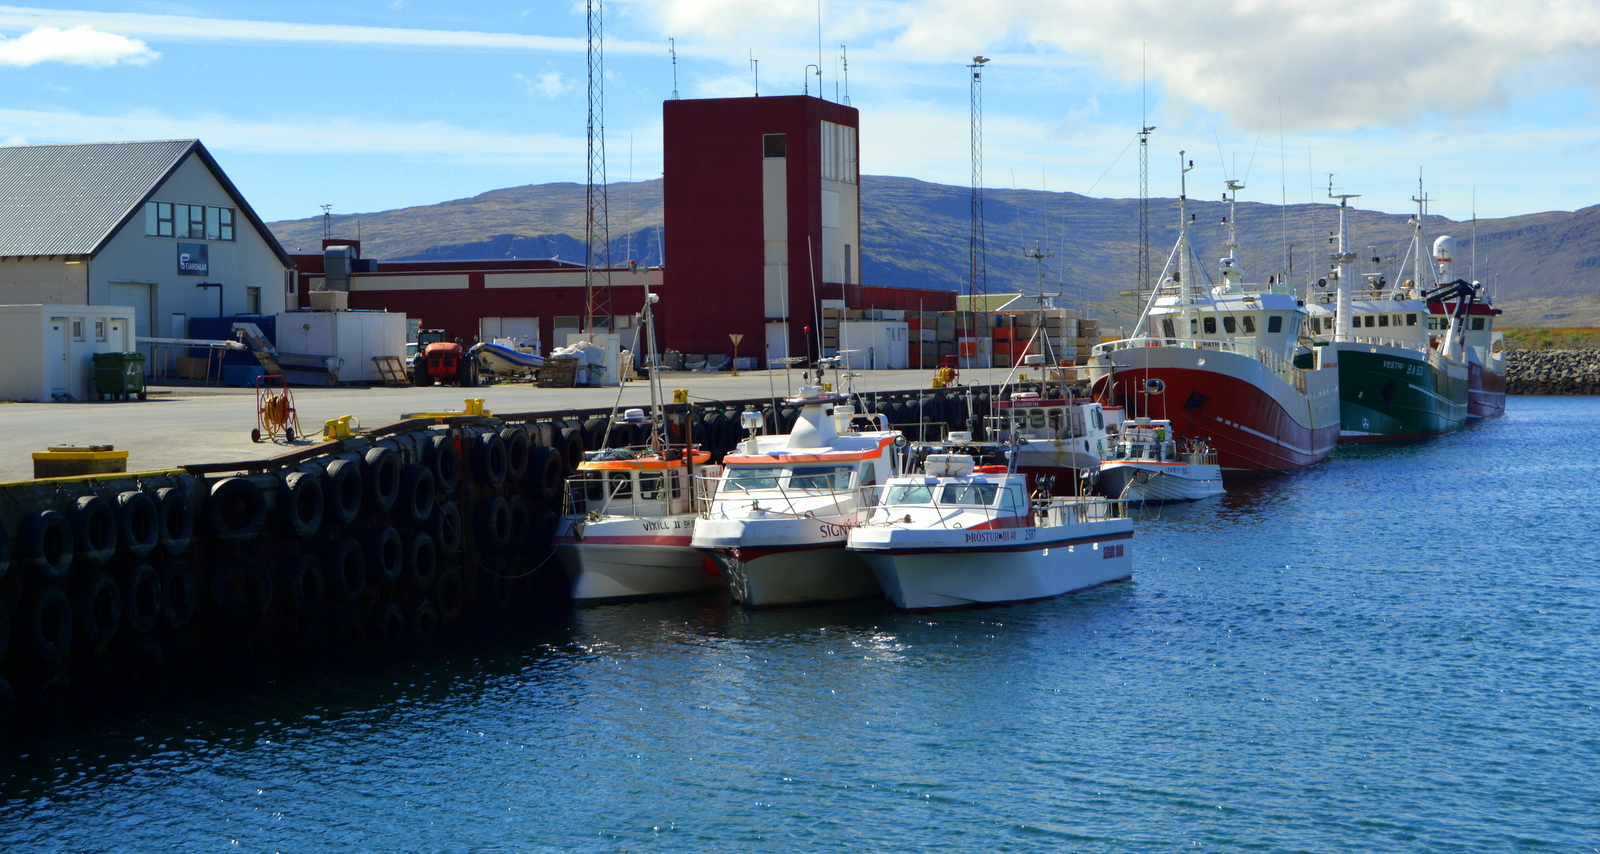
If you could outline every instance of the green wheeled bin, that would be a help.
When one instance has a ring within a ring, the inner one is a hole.
[[[145,355],[139,352],[109,352],[94,354],[92,358],[95,370],[96,391],[102,400],[109,396],[119,400],[126,400],[130,394],[141,400],[146,399],[144,380]]]

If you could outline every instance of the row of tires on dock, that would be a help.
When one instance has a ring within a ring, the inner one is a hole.
[[[565,480],[590,449],[640,444],[648,439],[648,426],[576,416],[518,424],[484,418],[475,426],[435,427],[330,444],[330,453],[291,464],[241,466],[245,471],[212,476],[173,471],[22,482],[0,486],[0,731],[98,709],[117,709],[153,702],[170,689],[395,659],[537,618],[539,606],[565,602],[567,587],[553,555]],[[786,432],[798,413],[792,408],[752,403],[697,407],[668,419],[671,442],[693,440],[720,458],[744,438],[738,414],[748,408],[764,412],[767,431]],[[966,404],[952,395],[869,398],[868,406],[898,425],[937,421],[965,428]]]

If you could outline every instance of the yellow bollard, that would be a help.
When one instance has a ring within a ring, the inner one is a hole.
[[[677,404],[687,404],[689,401],[689,393],[688,389],[673,389],[673,402]]]
[[[352,415],[345,415],[332,420],[326,421],[324,425],[324,441],[334,441],[352,438],[354,434],[352,424],[360,425]]]

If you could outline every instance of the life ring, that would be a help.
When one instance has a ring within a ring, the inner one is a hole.
[[[418,592],[426,591],[434,582],[438,574],[439,562],[437,550],[432,536],[424,531],[415,531],[406,544],[403,576],[404,586]]]
[[[116,498],[116,512],[118,524],[118,540],[123,550],[136,559],[145,559],[161,542],[160,521],[156,503],[144,491],[132,490],[119,493]]]
[[[385,512],[391,509],[395,503],[401,487],[401,458],[392,448],[380,446],[369,449],[364,456],[363,481],[366,501],[378,511]]]
[[[73,561],[73,532],[62,513],[51,510],[44,510],[25,516],[17,537],[17,549],[18,565],[35,570],[48,583],[53,583],[65,577]]]
[[[367,564],[380,579],[391,584],[399,579],[404,569],[405,553],[401,537],[395,528],[386,526],[368,531],[363,543],[367,557]]]
[[[180,556],[188,551],[193,540],[194,517],[187,494],[183,489],[169,487],[156,490],[155,498],[159,519],[159,536],[163,550],[169,555]]]
[[[459,484],[461,472],[461,456],[455,438],[446,434],[440,434],[430,437],[426,451],[427,463],[433,474],[436,488],[443,493],[453,493]]]
[[[341,525],[351,523],[359,514],[363,505],[364,489],[361,463],[357,460],[337,458],[328,463],[323,480],[325,519]]]
[[[409,465],[401,472],[398,508],[400,518],[413,523],[422,523],[430,517],[435,500],[435,484],[432,471],[423,465]]]
[[[491,489],[497,489],[503,485],[507,478],[509,466],[508,453],[505,442],[498,433],[486,432],[479,435],[475,441],[472,455],[474,471],[477,480]]]
[[[168,625],[174,629],[183,629],[193,619],[198,603],[198,579],[195,570],[187,562],[175,561],[166,564],[160,569],[163,613]]]
[[[438,612],[433,603],[426,599],[418,599],[407,607],[407,624],[409,639],[413,650],[419,652],[428,650],[432,647],[438,631],[440,621]]]
[[[109,643],[120,626],[122,610],[122,593],[115,580],[108,573],[101,571],[92,574],[78,585],[77,608],[77,625],[81,627],[86,641],[90,646],[99,647]]]
[[[230,621],[242,621],[257,624],[265,620],[270,611],[273,597],[273,586],[271,576],[264,565],[255,557],[236,557],[225,561],[218,567],[212,579],[212,599]]]
[[[306,553],[294,556],[285,563],[281,570],[283,585],[292,599],[296,613],[304,619],[314,618],[321,614],[326,604],[327,594],[327,585],[323,563],[313,554]]]
[[[407,627],[405,618],[398,605],[391,603],[386,603],[379,612],[377,619],[378,638],[382,653],[388,657],[395,657],[403,650],[406,638]]]
[[[70,518],[74,536],[74,561],[81,565],[98,568],[103,566],[115,553],[117,542],[117,518],[109,503],[102,497],[92,494],[77,497]]]
[[[260,487],[254,482],[242,477],[230,477],[218,481],[212,488],[205,509],[208,526],[218,540],[225,543],[242,543],[253,539],[260,533],[267,521],[268,505]]]
[[[366,555],[358,541],[350,537],[345,537],[328,546],[324,561],[326,587],[349,603],[360,597],[365,590],[367,571]]]
[[[163,614],[163,594],[160,575],[148,564],[141,563],[119,569],[118,581],[123,594],[123,612],[132,628],[140,634],[147,634],[155,629]]]
[[[505,445],[507,453],[507,468],[506,479],[513,483],[520,483],[526,475],[530,458],[531,444],[526,431],[517,427],[507,427],[501,431],[500,436]]]
[[[479,501],[474,510],[475,534],[480,551],[497,553],[505,549],[510,542],[512,531],[512,520],[509,504],[503,496],[495,495]]]
[[[45,662],[55,662],[65,655],[70,647],[73,629],[73,610],[65,593],[60,587],[51,586],[44,589],[34,601],[29,626],[30,636],[35,653]]]
[[[446,500],[439,503],[429,521],[429,529],[440,557],[446,561],[455,559],[460,553],[463,543],[463,527],[461,515],[458,507],[454,502]]]
[[[456,620],[464,613],[466,601],[465,594],[465,586],[460,572],[454,568],[449,568],[441,573],[435,585],[433,594],[438,604],[438,613],[442,620],[447,622]]]
[[[303,540],[312,537],[321,529],[324,517],[324,490],[320,475],[314,471],[295,471],[285,476],[280,494],[281,513],[285,526],[290,533]]]

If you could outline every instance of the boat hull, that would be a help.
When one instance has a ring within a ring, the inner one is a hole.
[[[1217,454],[1224,478],[1265,475],[1298,470],[1324,461],[1338,441],[1339,425],[1337,372],[1330,368],[1304,371],[1305,391],[1300,391],[1256,359],[1226,351],[1172,346],[1134,346],[1096,356],[1095,394],[1104,405],[1126,406],[1129,417],[1140,416],[1171,420],[1176,436],[1207,439]],[[1159,380],[1163,390],[1157,394],[1144,393],[1149,380]]]
[[[572,599],[583,602],[660,597],[686,594],[721,587],[724,583],[702,554],[691,547],[694,517],[667,517],[656,519],[625,517],[594,522],[575,522],[572,518],[564,519],[556,539],[556,555],[569,581]]]
[[[987,538],[989,542],[950,542],[942,547],[926,542],[913,547],[851,548],[870,566],[894,606],[906,611],[927,611],[1015,603],[1047,599],[1132,577],[1132,563],[1125,546],[1132,537],[1131,521],[1120,519],[1075,525],[1074,535],[1047,539],[1038,528],[1024,528],[986,532],[953,532],[954,536]]]
[[[1432,363],[1424,353],[1399,347],[1342,342],[1326,345],[1337,357],[1340,388],[1340,442],[1347,444],[1421,439],[1459,430],[1468,416],[1468,366],[1461,363]]]
[[[730,596],[738,603],[755,608],[795,606],[882,596],[882,591],[870,568],[856,555],[845,550],[849,530],[854,524],[853,516],[847,525],[844,521],[810,518],[773,520],[701,519],[696,526],[695,546],[714,561],[724,577]]]
[[[1101,466],[1099,480],[1101,489],[1107,496],[1126,499],[1132,503],[1159,503],[1196,500],[1221,494],[1224,490],[1220,469],[1217,465],[1193,465],[1185,463],[1146,462],[1109,462]]]
[[[1471,362],[1469,366],[1469,382],[1468,415],[1473,418],[1497,417],[1504,414],[1506,402],[1507,386],[1505,376],[1495,372],[1476,362]]]

